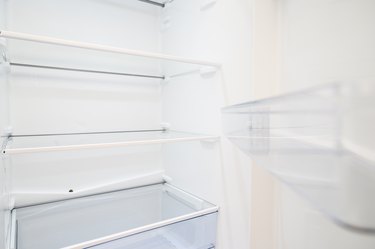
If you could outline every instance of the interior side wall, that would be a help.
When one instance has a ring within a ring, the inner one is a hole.
[[[147,129],[160,126],[160,97],[158,80],[149,80],[130,77],[68,72],[30,68],[12,67],[11,90],[11,122],[14,134],[30,134],[99,131]],[[7,1],[8,23],[7,30],[54,37],[59,38],[155,52],[159,51],[159,29],[158,8],[138,1],[103,1],[89,0],[79,1],[37,0],[33,1],[17,0]],[[9,44],[9,56],[14,62],[39,64],[119,72],[139,72],[151,74],[160,74],[158,63],[108,53],[94,52],[71,48],[11,40]]]
[[[28,68],[12,66],[10,81],[10,121],[14,134],[34,134],[136,130],[160,128],[161,118],[160,80],[110,75]],[[149,177],[154,178],[154,174],[161,176],[160,146],[145,146],[100,150],[94,150],[20,155],[12,157],[13,194],[16,205],[28,205],[34,202],[43,202],[56,199],[124,188],[130,184],[142,184],[141,179]],[[63,1],[55,0],[14,0],[6,2],[8,30],[105,45],[156,52],[160,50],[159,19],[159,8],[139,1],[104,0]],[[144,61],[137,58],[115,54],[19,41],[9,40],[8,53],[10,59],[14,62],[120,72],[159,75],[161,71],[158,61]],[[69,194],[71,188],[74,192]]]
[[[236,0],[202,1],[198,0],[182,1],[175,0],[163,13],[163,17],[167,24],[162,34],[163,52],[215,61],[224,64],[216,73],[202,74],[199,70],[173,78],[167,83],[163,85],[163,120],[169,122],[172,129],[217,135],[222,135],[221,119],[221,107],[247,100],[251,97],[251,58],[250,54],[251,46],[251,13],[250,2],[246,0]],[[206,142],[195,144],[184,144],[164,147],[164,163],[167,175],[172,178],[172,183],[177,186],[219,205],[220,209],[217,249],[246,249],[250,248],[249,214],[250,210],[249,200],[250,196],[250,160],[236,149],[222,136],[222,140],[218,143]]]
[[[7,210],[9,206],[7,197],[8,191],[6,184],[9,176],[6,171],[6,161],[5,157],[1,154],[0,163],[0,247],[5,249],[5,236],[6,220]],[[0,132],[1,130],[0,144],[2,147],[6,139],[4,131],[7,124],[7,120],[6,116],[7,112],[6,107],[7,107],[6,102],[6,83],[5,66],[2,64],[0,64]]]
[[[6,160],[1,154],[0,163],[0,248],[6,248],[6,242],[7,234],[9,231],[8,226],[10,218],[9,215],[9,187],[7,184],[9,179],[9,175],[7,171],[6,164]],[[1,147],[5,141],[4,132],[8,124],[8,103],[7,92],[8,94],[7,85],[7,75],[6,77],[7,66],[4,64],[2,59],[0,59],[0,135],[1,133],[0,142]],[[0,0],[0,30],[6,27],[5,18],[5,0]],[[0,41],[0,50],[2,45],[5,41]]]

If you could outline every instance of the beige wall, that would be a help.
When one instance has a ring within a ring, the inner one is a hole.
[[[253,57],[252,80],[252,99],[260,99],[278,94],[279,88],[280,71],[279,54],[279,31],[278,27],[279,23],[278,0],[253,0],[253,19],[252,23],[253,41],[252,49]],[[278,241],[277,236],[277,198],[276,196],[278,183],[273,179],[271,175],[258,165],[253,165],[252,169],[251,190],[251,249],[270,249],[277,248]]]

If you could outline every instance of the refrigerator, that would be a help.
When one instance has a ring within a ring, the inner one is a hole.
[[[67,0],[0,0],[0,130],[1,134],[0,189],[0,248],[11,249],[97,248],[126,249],[358,249],[375,248],[375,200],[374,137],[375,71],[375,2],[371,0]]]

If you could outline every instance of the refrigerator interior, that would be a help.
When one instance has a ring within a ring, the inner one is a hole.
[[[50,0],[0,0],[0,29],[26,34],[63,39],[50,44],[14,39],[1,39],[1,44],[5,43],[7,57],[14,65],[1,64],[0,87],[1,106],[0,121],[2,132],[3,155],[1,165],[2,208],[0,241],[9,240],[10,208],[82,196],[166,181],[201,198],[221,206],[218,229],[218,248],[246,249],[260,241],[282,248],[327,248],[338,247],[351,249],[360,244],[364,248],[373,248],[375,237],[354,235],[346,231],[339,230],[314,210],[300,203],[299,199],[283,188],[275,191],[250,167],[252,160],[235,148],[222,134],[220,107],[306,88],[327,82],[374,77],[374,39],[373,18],[374,0],[317,1],[229,0],[174,0],[164,8],[139,1],[103,0],[64,1]],[[361,126],[349,137],[365,141],[370,148],[373,142]],[[98,51],[79,48],[82,43],[108,46],[121,49],[114,53],[103,47]],[[139,133],[129,139],[125,131],[151,132],[150,136]],[[51,140],[43,136],[23,138],[18,135],[50,134]],[[55,43],[72,41],[77,47],[60,46]],[[3,138],[10,132],[14,135],[11,142]],[[54,137],[56,133],[70,133],[68,137]],[[124,139],[110,138],[119,132]],[[190,135],[175,136],[176,132]],[[24,67],[31,63],[36,67]]]
[[[223,101],[219,59],[214,53],[206,54],[204,49],[208,44],[194,43],[196,37],[202,40],[204,26],[188,40],[181,42],[181,31],[186,37],[191,35],[186,25],[191,28],[198,23],[205,24],[213,7],[211,3],[175,1],[166,8],[137,1],[48,1],[44,0],[26,1],[4,1],[1,10],[5,19],[1,25],[3,49],[6,54],[1,64],[5,73],[1,75],[2,101],[6,102],[6,111],[2,112],[1,123],[3,131],[2,176],[7,178],[3,187],[2,203],[7,211],[5,217],[9,220],[9,210],[146,185],[162,183],[167,181],[215,204],[221,202],[220,165],[221,159],[219,141],[220,131],[220,107]],[[1,220],[4,233],[9,233],[9,221]],[[86,46],[97,45],[99,49],[84,49],[82,43]],[[0,237],[10,243],[11,236],[6,234]],[[53,39],[48,43],[39,42],[41,38]],[[27,38],[19,40],[19,35]]]

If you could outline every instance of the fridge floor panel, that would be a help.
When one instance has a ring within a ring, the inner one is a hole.
[[[175,248],[171,242],[170,247],[166,247],[168,240],[162,241],[164,233],[172,233],[174,237],[186,239],[185,232],[199,233],[199,226],[209,230],[215,230],[215,224],[210,221],[205,222],[204,216],[217,212],[217,207],[207,202],[167,184],[157,184],[137,188],[92,196],[20,208],[13,210],[16,227],[13,237],[15,242],[12,248],[23,249],[83,248],[93,247],[98,248],[116,248],[113,244],[109,247],[101,247],[113,241],[123,245],[117,248],[142,248],[142,243],[156,243],[154,248],[164,243],[164,248]],[[135,238],[139,240],[135,245],[130,245]],[[216,223],[216,214],[213,222]],[[206,230],[201,230],[204,234]],[[157,231],[156,236],[152,237]]]

